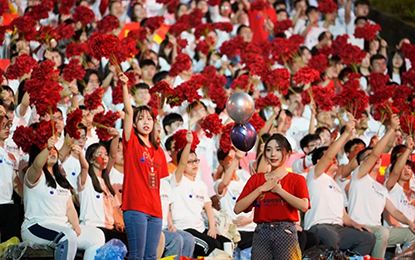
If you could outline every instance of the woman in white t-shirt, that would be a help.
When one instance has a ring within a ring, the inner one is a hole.
[[[214,215],[212,207],[212,203],[208,195],[207,187],[200,178],[196,178],[199,167],[198,165],[199,161],[195,152],[190,150],[193,139],[192,131],[188,131],[186,137],[187,143],[184,149],[178,153],[177,158],[179,162],[178,167],[171,179],[173,197],[171,207],[172,223],[169,223],[169,229],[176,228],[191,233],[195,238],[196,243],[194,253],[195,256],[207,256],[216,248],[223,250],[225,242],[230,242],[230,240],[218,234],[216,228]],[[205,229],[204,221],[202,215],[204,209],[208,219],[209,229]]]
[[[57,137],[50,137],[48,142],[42,150],[34,145],[32,145],[27,173],[24,178],[24,195],[25,219],[22,225],[22,237],[24,241],[31,242],[39,244],[56,246],[55,254],[55,258],[75,259],[77,248],[85,250],[84,259],[94,259],[97,249],[102,246],[105,242],[104,234],[97,228],[84,226],[80,227],[77,213],[73,204],[70,191],[71,187],[66,178],[64,177],[58,164],[58,154],[54,146],[57,140]]]
[[[411,154],[414,148],[414,142],[412,136],[408,136],[405,143],[407,149],[399,156],[397,161],[392,164],[390,169],[391,173],[388,179],[385,183],[385,186],[389,192],[389,198],[396,208],[400,211],[410,220],[415,221],[415,205],[413,204],[415,197],[415,192],[405,189],[404,185],[409,183],[412,178],[413,173],[411,167],[413,162],[408,158]],[[398,227],[409,227],[395,219],[386,211],[384,213],[384,226],[389,227],[389,226]]]
[[[391,81],[394,82],[398,84],[402,84],[401,76],[402,78],[402,73],[407,71],[407,70],[405,62],[405,56],[402,52],[398,51],[394,51],[390,56],[391,57],[388,61],[388,66],[387,64],[388,70],[388,74]]]
[[[99,228],[104,232],[106,241],[116,238],[121,240],[128,246],[127,238],[124,229],[123,223],[116,219],[115,211],[117,206],[114,202],[115,192],[110,182],[109,174],[113,167],[117,155],[119,136],[118,131],[114,128],[109,128],[108,133],[113,137],[109,149],[109,155],[103,144],[99,143],[90,145],[85,153],[86,161],[89,167],[88,171],[82,171],[78,178],[78,187],[80,203],[80,219],[81,225],[92,226]],[[83,156],[80,156],[82,165]]]
[[[241,193],[247,181],[250,177],[250,175],[245,169],[238,169],[240,160],[245,156],[244,152],[232,150],[226,153],[220,148],[217,153],[220,166],[223,170],[224,174],[215,181],[214,186],[215,191],[220,198],[221,205],[221,209],[226,209],[233,223],[236,227],[241,236],[241,240],[237,245],[241,250],[252,247],[252,241],[256,225],[253,221],[253,212],[236,214],[234,212],[236,201]]]

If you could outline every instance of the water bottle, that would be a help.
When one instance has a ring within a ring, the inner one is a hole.
[[[398,255],[402,254],[403,250],[402,252],[401,244],[396,244],[395,255],[395,256],[399,256]]]

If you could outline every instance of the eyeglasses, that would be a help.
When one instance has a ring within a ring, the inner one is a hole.
[[[227,10],[231,8],[228,6],[221,6],[222,11],[223,10]]]
[[[56,116],[58,117],[53,117],[53,120],[56,120],[54,121],[59,120],[63,120],[63,116]]]
[[[200,163],[200,159],[195,159],[197,160],[188,161],[188,164],[191,164],[189,165],[194,164],[199,164]]]

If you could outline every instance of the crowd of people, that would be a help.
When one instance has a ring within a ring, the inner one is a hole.
[[[366,0],[142,0],[0,0],[2,49],[0,56],[8,65],[1,71],[0,122],[0,243],[16,236],[23,241],[55,247],[55,258],[74,259],[78,251],[83,251],[83,259],[94,259],[98,249],[112,239],[119,239],[127,246],[129,259],[156,259],[169,256],[188,257],[208,256],[216,249],[232,251],[234,259],[300,259],[310,249],[325,246],[352,255],[369,255],[374,259],[383,259],[388,248],[399,246],[404,250],[415,242],[415,177],[412,164],[415,99],[415,48],[408,39],[402,39],[397,46],[390,46],[382,37],[381,27],[368,18],[370,3]],[[248,151],[240,151],[231,143],[230,133],[235,124],[225,108],[228,97],[239,91],[247,92],[255,103],[255,112],[250,120],[258,135],[255,147]],[[381,167],[389,155],[388,168]]]

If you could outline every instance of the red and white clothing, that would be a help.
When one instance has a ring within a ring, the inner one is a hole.
[[[274,24],[277,20],[276,10],[270,7],[260,11],[256,10],[249,10],[248,12],[248,16],[250,27],[253,33],[252,41],[253,43],[260,42],[266,40],[267,40],[269,34],[267,30],[265,28],[264,23],[266,19],[270,19]]]
[[[123,132],[123,139],[124,170],[123,193],[123,197],[122,210],[136,210],[162,219],[162,213],[160,196],[159,192],[160,184],[160,179],[168,176],[167,162],[163,150],[159,146],[157,150],[153,147],[148,147],[142,146],[139,142],[138,137],[134,134],[134,130],[132,127],[130,140],[126,141],[125,132]]]
[[[290,221],[295,222],[299,221],[299,217],[298,210],[293,207],[277,194],[270,192],[265,192],[257,198],[251,206],[243,212],[248,213],[255,207],[254,216],[254,223],[270,223],[282,221]],[[307,186],[304,177],[290,172],[280,181],[282,188],[291,194],[299,198],[305,198],[309,200],[309,196]],[[265,173],[257,173],[250,178],[244,188],[237,201],[242,199],[247,196],[260,186],[266,182]]]

